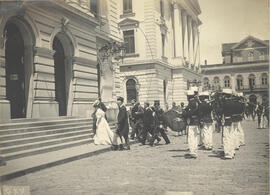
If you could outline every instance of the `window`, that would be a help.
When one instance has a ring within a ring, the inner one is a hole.
[[[95,16],[96,17],[97,17],[99,13],[98,12],[98,0],[91,0],[90,3],[90,12],[94,14]]]
[[[220,90],[221,86],[220,88],[220,81],[219,77],[214,77],[214,90]]]
[[[260,52],[259,59],[260,60],[265,60],[265,57],[264,52]]]
[[[250,89],[254,89],[255,85],[255,77],[252,73],[250,76],[249,74],[249,85]]]
[[[165,106],[167,103],[167,84],[166,80],[163,80],[163,90],[164,102]]]
[[[209,87],[209,80],[206,76],[203,80],[203,83],[204,89],[208,89]]]
[[[135,49],[134,36],[134,30],[127,30],[129,31],[125,31],[123,32],[124,36],[124,41],[126,48],[126,52],[127,54],[134,53],[135,53]]]
[[[224,87],[226,88],[230,88],[231,87],[230,84],[230,77],[229,76],[225,76],[224,79]]]
[[[243,79],[242,75],[238,75],[237,78],[237,88],[238,90],[243,88]]]
[[[268,85],[268,75],[265,73],[263,73],[262,76],[262,85]]]
[[[253,51],[249,51],[248,54],[248,61],[253,61],[254,57],[254,52]]]
[[[133,79],[128,79],[126,83],[127,99],[127,103],[131,103],[131,100],[135,99],[137,102],[137,96],[136,81]]]
[[[165,35],[163,34],[161,34],[162,42],[162,55],[164,58],[165,54]]]
[[[123,12],[124,14],[131,13],[132,13],[132,0],[123,0]]]
[[[160,11],[161,17],[164,17],[164,4],[163,0],[160,0]]]

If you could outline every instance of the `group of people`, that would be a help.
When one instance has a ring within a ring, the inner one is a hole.
[[[165,122],[162,117],[164,112],[162,108],[160,107],[160,103],[158,100],[154,101],[154,105],[150,106],[149,102],[145,102],[143,108],[140,104],[140,102],[136,102],[136,100],[132,100],[131,102],[132,106],[130,107],[129,114],[129,119],[130,125],[132,129],[131,135],[131,139],[137,139],[143,145],[145,145],[147,140],[149,141],[149,146],[154,146],[155,139],[158,142],[162,141],[161,140],[159,136],[160,134],[164,140],[166,144],[167,144],[171,143],[166,133],[167,127]]]
[[[129,124],[132,129],[131,135],[131,139],[137,139],[144,146],[148,140],[150,146],[154,146],[155,141],[160,142],[161,140],[159,136],[160,133],[167,145],[170,141],[165,131],[166,131],[165,126],[161,118],[164,111],[160,107],[159,101],[155,101],[154,106],[152,106],[147,102],[144,103],[144,109],[139,103],[132,99],[132,106],[129,112],[124,104],[124,100],[121,96],[117,100],[119,111],[117,119],[116,131],[113,131],[110,127],[106,119],[106,113],[107,109],[100,99],[96,100],[93,105],[94,111],[92,115],[93,121],[94,143],[97,145],[111,145],[113,150],[130,150],[129,139]]]
[[[229,89],[224,89],[220,92],[209,93],[208,91],[198,92],[198,87],[192,87],[187,93],[188,105],[186,106],[182,102],[178,107],[174,102],[170,110],[174,110],[185,125],[184,129],[187,135],[188,151],[187,158],[197,158],[197,153],[198,149],[213,150],[213,132],[216,130],[221,132],[221,146],[223,149],[223,159],[234,159],[236,152],[240,147],[245,145],[244,132],[242,126],[242,121],[245,117],[245,111],[247,106],[247,102],[242,93],[236,93]],[[106,107],[100,100],[96,101],[94,105],[95,109],[94,116],[97,119],[94,123],[96,131],[94,139],[95,144],[111,144],[113,150],[118,150],[130,149],[129,142],[129,127],[131,127],[130,139],[139,141],[143,146],[148,142],[150,146],[153,146],[161,141],[160,135],[164,139],[165,143],[169,145],[170,141],[167,135],[167,126],[171,127],[165,116],[169,112],[164,112],[160,105],[160,101],[154,101],[153,107],[148,102],[144,102],[144,106],[134,100],[131,101],[131,106],[129,110],[124,106],[124,100],[121,96],[117,101],[119,108],[117,127],[115,132],[110,129],[105,117]],[[255,108],[258,115],[258,121],[261,121],[260,116],[265,115],[269,108],[265,109],[259,105]]]
[[[92,115],[93,121],[94,142],[97,145],[111,145],[113,151],[114,150],[130,150],[129,139],[129,131],[128,116],[126,108],[124,104],[124,100],[122,97],[118,97],[120,98],[117,98],[117,103],[119,108],[119,112],[117,118],[117,126],[116,131],[113,131],[110,127],[107,121],[106,117],[106,113],[107,109],[103,102],[99,99],[95,101],[93,107],[94,107],[94,111]]]
[[[268,101],[265,101],[261,103],[258,102],[255,108],[254,112],[256,113],[258,121],[258,129],[263,129],[267,127],[269,127],[269,106]]]
[[[213,124],[216,123],[218,127],[221,127],[222,133],[222,145],[224,153],[223,158],[226,159],[233,159],[235,155],[235,150],[238,150],[240,147],[245,145],[244,137],[244,133],[242,128],[241,121],[243,120],[245,103],[243,99],[242,94],[233,94],[232,90],[228,89],[224,89],[221,93],[217,93],[212,96],[206,91],[199,94],[197,89],[195,88],[188,91],[188,105],[185,109],[185,116],[187,120],[188,136],[188,143],[189,151],[188,156],[191,158],[197,158],[197,154],[198,146],[200,146],[204,149],[208,150],[212,150],[213,146],[212,136],[215,125]]]

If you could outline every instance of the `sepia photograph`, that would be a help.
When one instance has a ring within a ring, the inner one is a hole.
[[[269,67],[270,1],[266,0],[0,0],[0,195],[269,195]]]

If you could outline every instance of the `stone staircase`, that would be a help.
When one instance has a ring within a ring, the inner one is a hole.
[[[87,118],[61,117],[54,119],[16,119],[11,121],[10,123],[0,124],[0,156],[4,158],[6,162],[7,161],[31,156],[55,151],[60,150],[91,143],[93,142],[93,136],[92,127],[93,121]],[[115,126],[113,123],[109,123],[111,128],[115,130]]]

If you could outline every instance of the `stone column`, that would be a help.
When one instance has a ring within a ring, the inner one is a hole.
[[[188,52],[189,60],[190,64],[194,64],[193,55],[193,43],[192,28],[192,20],[191,16],[187,16],[187,26],[188,30],[187,28],[188,36]]]
[[[192,24],[192,29],[193,45],[193,56],[194,64],[197,68],[198,64],[198,49],[199,51],[198,42],[198,38],[197,29],[197,25],[195,21],[193,21]]]
[[[175,52],[176,56],[174,57],[178,57],[182,56],[183,52],[183,48],[182,29],[182,18],[181,11],[176,3],[174,3],[174,20],[175,36]]]
[[[188,37],[187,26],[187,16],[186,11],[182,9],[181,11],[182,17],[182,29],[183,35],[182,33],[183,37],[182,35],[183,49],[183,57],[186,58],[187,62],[189,60],[188,57],[188,39],[187,35]]]

